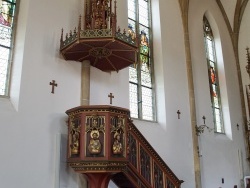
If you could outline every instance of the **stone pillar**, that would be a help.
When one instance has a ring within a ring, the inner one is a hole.
[[[81,105],[89,105],[90,91],[90,61],[86,60],[82,62],[82,66],[81,81]]]
[[[195,179],[195,186],[196,188],[200,188],[202,187],[201,176],[201,168],[199,154],[199,144],[198,137],[196,134],[196,128],[195,128],[197,124],[196,115],[195,100],[194,85],[193,81],[192,64],[191,54],[189,37],[188,22],[188,20],[189,0],[179,0],[179,2],[182,18],[184,35],[185,49],[186,60],[187,72],[187,77],[188,83],[190,107],[191,123],[192,132],[193,150],[194,165]]]

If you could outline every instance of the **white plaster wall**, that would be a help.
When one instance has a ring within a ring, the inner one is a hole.
[[[93,67],[91,67],[90,80],[90,105],[110,105],[110,98],[108,98],[108,96],[111,92],[114,96],[114,100],[113,98],[112,103],[113,106],[117,106],[125,108],[129,108],[129,75],[128,68],[123,69],[118,72],[104,72],[100,70]],[[117,25],[120,26],[121,30],[126,29],[127,31],[127,1],[117,1]]]
[[[64,112],[68,109],[79,105],[80,97],[80,64],[72,62],[67,62],[62,59],[59,54],[59,44],[62,26],[67,30],[75,27],[80,11],[78,6],[82,4],[80,0],[58,0],[52,1],[46,0],[40,1],[36,0],[30,1],[21,1],[19,14],[19,19],[16,39],[17,43],[15,51],[17,54],[14,59],[14,70],[18,72],[18,77],[12,79],[12,88],[11,92],[19,94],[15,95],[11,93],[11,97],[16,97],[9,100],[1,100],[0,105],[0,146],[1,150],[0,165],[1,170],[0,175],[0,187],[41,188],[50,188],[54,187],[56,181],[55,176],[56,134],[61,133],[66,133],[66,116]],[[55,94],[51,94],[51,87],[49,83],[53,78],[59,84],[55,90]],[[13,77],[17,76],[14,71]],[[14,103],[13,107],[10,101]],[[18,92],[20,88],[20,95]]]
[[[12,79],[11,100],[0,99],[0,146],[1,150],[0,161],[0,187],[39,188],[58,188],[58,164],[56,160],[58,156],[58,134],[67,134],[65,111],[80,104],[80,94],[81,64],[76,62],[64,61],[59,53],[59,43],[62,27],[66,33],[77,26],[79,14],[83,12],[83,0],[55,0],[31,1],[21,1],[20,17],[18,24],[14,62],[14,69]],[[182,22],[178,1],[167,0],[152,0],[154,30],[153,34],[154,42],[154,55],[158,120],[154,123],[134,120],[135,124],[178,177],[185,181],[181,188],[190,188],[195,187],[194,177],[193,156],[187,79]],[[206,132],[201,137],[202,156],[201,160],[203,187],[233,187],[236,183],[239,188],[239,176],[237,152],[239,148],[245,156],[242,138],[242,130],[236,130],[236,123],[242,124],[238,85],[236,74],[232,48],[226,28],[215,2],[208,0],[192,0],[190,4],[190,34],[192,58],[194,71],[197,114],[197,123],[202,123],[201,118],[204,114],[207,118],[207,124],[211,126],[212,118],[209,106],[209,95],[202,31],[202,17],[206,10],[210,11],[216,21],[221,38],[223,59],[227,63],[225,67],[225,79],[226,87],[225,91],[227,98],[229,119],[228,125],[232,130],[231,137],[214,135]],[[128,108],[129,100],[128,69],[124,69],[118,72],[105,73],[91,66],[90,104],[109,104],[108,94],[112,92],[114,96],[113,105]],[[126,28],[127,22],[126,1],[118,0],[118,21],[121,28]],[[242,31],[241,46],[242,50],[247,44],[248,32],[250,27],[246,20],[249,16],[249,12],[242,26],[248,30]],[[77,179],[72,174],[64,188],[75,188]],[[51,87],[48,83],[54,79],[59,84],[55,89],[55,94],[51,94]],[[181,119],[177,118],[177,110],[181,111]],[[221,185],[221,178],[225,178],[225,184]],[[244,174],[249,173],[249,169],[245,169]]]
[[[239,188],[241,184],[240,178],[241,180],[240,174],[243,173],[239,165],[238,150],[243,153],[243,158],[244,166],[248,165],[246,161],[246,154],[244,148],[243,132],[242,130],[243,126],[242,119],[238,80],[236,71],[236,67],[233,49],[230,37],[225,23],[216,2],[208,0],[204,1],[192,0],[190,6],[189,29],[190,34],[191,48],[195,89],[197,114],[197,119],[198,123],[203,124],[202,117],[204,114],[206,117],[206,125],[213,129],[213,123],[209,90],[207,67],[207,63],[205,57],[205,53],[203,37],[202,24],[203,15],[207,12],[209,20],[214,32],[216,46],[216,50],[218,57],[219,79],[220,82],[224,121],[226,131],[225,135],[216,134],[212,132],[205,131],[199,138],[201,154],[202,184],[204,188],[217,187],[232,187],[236,184]],[[240,124],[240,130],[237,130],[236,125]],[[224,184],[222,184],[222,178],[224,178]]]
[[[250,30],[250,25],[249,21],[250,17],[250,4],[248,3],[245,10],[242,20],[239,35],[239,59],[241,72],[243,85],[243,89],[245,98],[245,101],[247,101],[246,96],[246,86],[250,84],[249,76],[246,71],[247,59],[246,52],[247,54],[246,47],[250,47],[250,40],[249,36]],[[244,168],[244,175],[250,175],[250,172],[249,165],[245,165]],[[245,103],[245,106],[247,110],[249,111],[247,103]],[[247,113],[247,119],[249,120],[248,112]]]

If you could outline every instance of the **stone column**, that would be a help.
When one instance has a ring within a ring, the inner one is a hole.
[[[200,188],[202,187],[201,176],[201,169],[199,155],[199,146],[198,137],[196,134],[196,130],[195,128],[197,124],[196,115],[195,100],[194,85],[193,81],[192,64],[191,54],[189,37],[188,22],[188,20],[189,0],[179,0],[179,2],[182,18],[184,35],[185,49],[186,61],[187,71],[187,75],[189,94],[190,108],[192,136],[193,146],[193,156],[194,162],[195,182],[195,186],[196,188]]]
[[[90,91],[90,61],[86,60],[82,62],[82,66],[81,81],[81,105],[89,105]]]

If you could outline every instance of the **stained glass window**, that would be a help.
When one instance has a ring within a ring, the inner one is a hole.
[[[133,38],[137,38],[139,42],[139,48],[138,57],[136,65],[132,65],[129,69],[130,94],[130,105],[131,117],[141,119],[153,121],[155,118],[153,107],[154,107],[153,93],[152,74],[152,63],[150,37],[151,37],[150,18],[150,0],[128,0],[128,32]]]
[[[0,96],[4,96],[8,95],[9,76],[10,72],[10,62],[12,46],[13,32],[13,25],[14,17],[16,6],[16,1],[14,0],[0,0]]]
[[[210,93],[212,106],[214,122],[215,132],[222,133],[224,133],[224,129],[222,117],[221,100],[220,95],[220,91],[218,78],[217,69],[216,57],[214,39],[212,30],[208,21],[206,17],[203,18],[204,35],[204,39],[205,43],[207,60],[208,68],[209,81],[210,89]]]

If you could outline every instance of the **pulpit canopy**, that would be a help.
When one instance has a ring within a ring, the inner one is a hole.
[[[131,29],[129,29],[127,34],[125,29],[121,32],[120,28],[117,25],[116,0],[114,1],[114,5],[112,4],[112,0],[92,0],[90,4],[86,3],[85,11],[84,26],[82,30],[82,25],[81,16],[79,17],[79,21],[78,28],[66,34],[65,39],[64,38],[63,29],[62,31],[60,43],[60,51],[63,56],[65,60],[72,60],[81,62],[85,60],[89,60],[91,65],[103,71],[118,71],[136,62],[137,57],[137,53],[138,47],[135,32]],[[112,12],[112,7],[114,7],[114,12]]]

